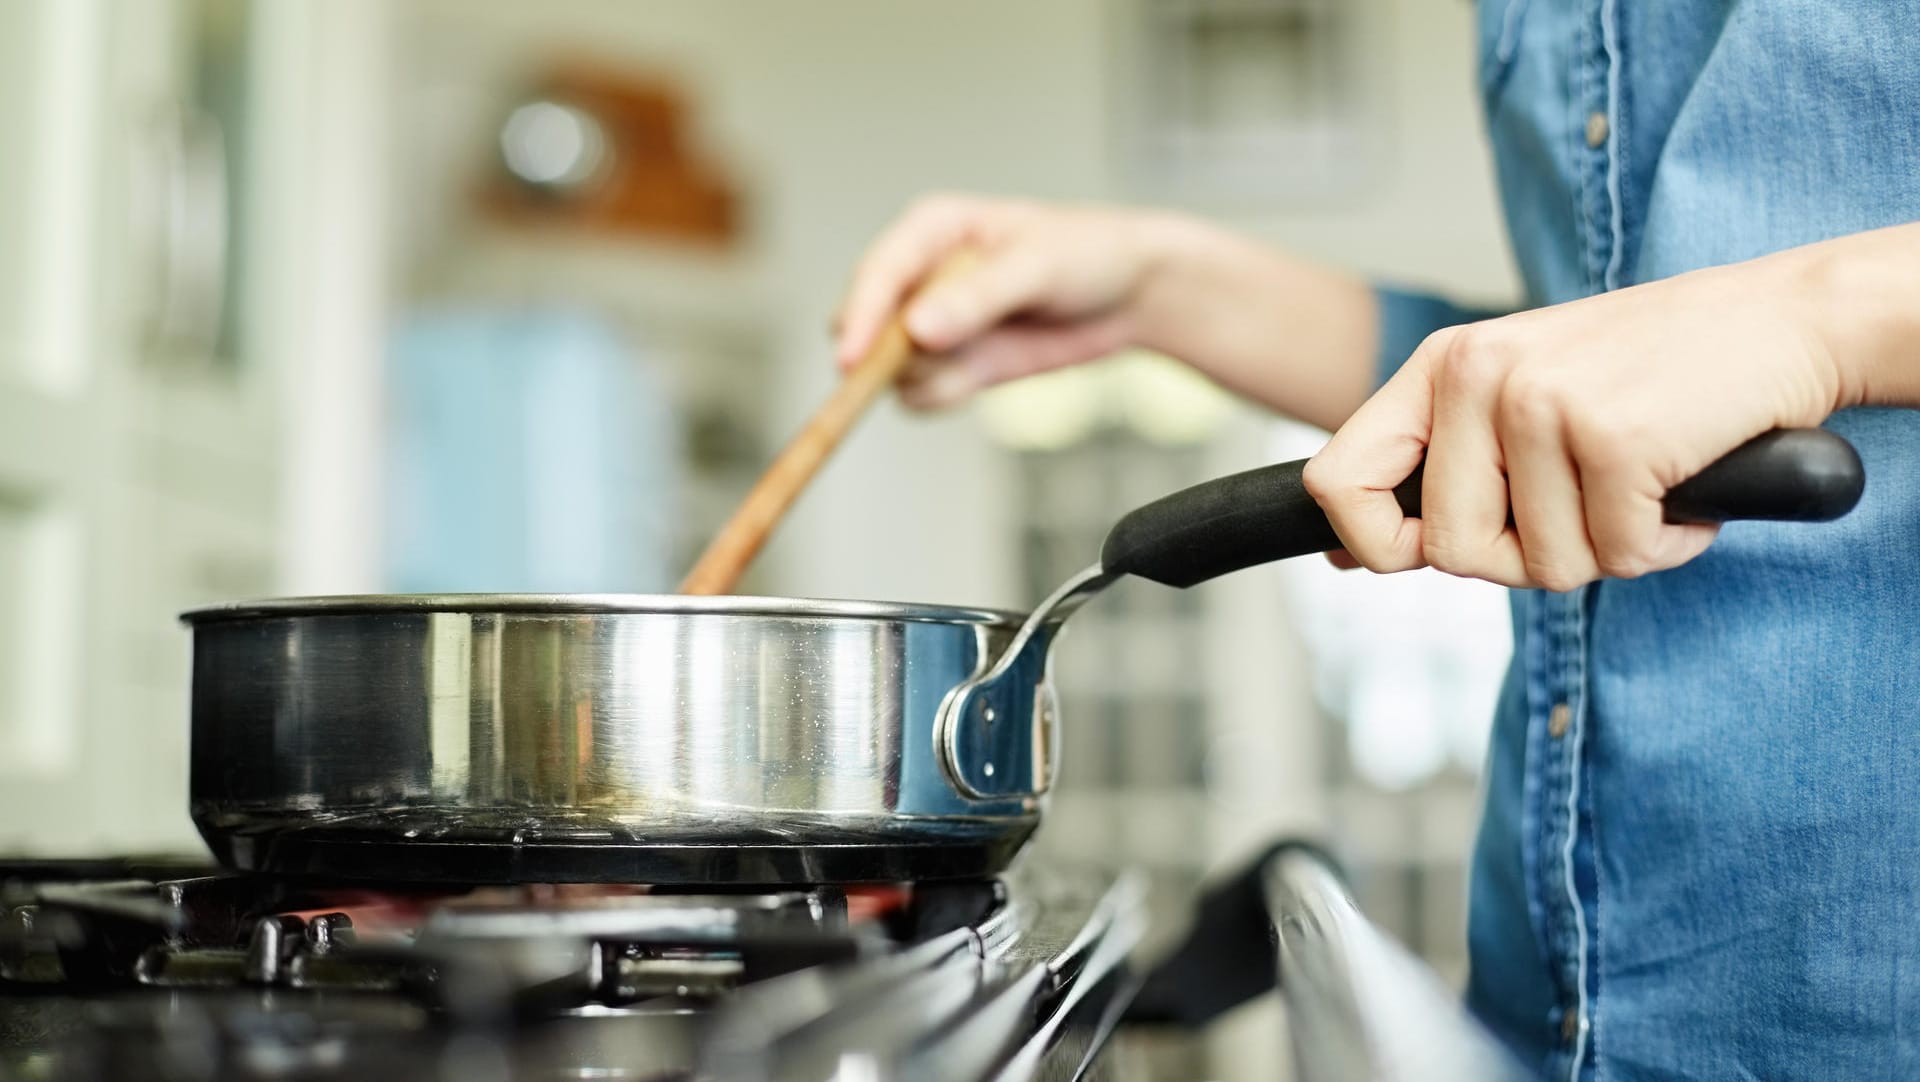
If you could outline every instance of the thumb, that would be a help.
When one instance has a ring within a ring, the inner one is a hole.
[[[919,346],[931,352],[949,352],[1039,301],[1047,282],[1050,260],[1035,246],[1018,246],[984,253],[970,268],[933,283],[912,302],[905,316],[908,333]]]

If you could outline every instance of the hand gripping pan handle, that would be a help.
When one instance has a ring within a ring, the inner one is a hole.
[[[1127,574],[1183,589],[1250,566],[1336,549],[1341,544],[1328,519],[1301,482],[1305,459],[1234,474],[1179,491],[1127,514],[1109,531],[1098,563],[1073,578],[1037,607],[1001,654],[945,697],[934,732],[943,770],[956,789],[973,800],[1006,796],[964,760],[966,726],[986,719],[1009,692],[998,685],[1029,650],[1047,651],[1054,632],[1070,614],[1119,577]],[[1663,502],[1669,523],[1713,523],[1743,520],[1819,522],[1840,518],[1856,506],[1865,488],[1864,467],[1855,449],[1844,438],[1820,428],[1774,430],[1749,441],[1668,492]],[[1394,492],[1406,514],[1419,515],[1423,469],[1418,467]]]
[[[1182,589],[1248,567],[1341,547],[1329,520],[1301,484],[1306,459],[1256,469],[1196,485],[1139,508],[1124,517],[1108,532],[1100,564],[1110,575],[1133,575]],[[1668,492],[1663,502],[1668,523],[1715,523],[1740,520],[1829,522],[1855,507],[1866,484],[1861,459],[1848,441],[1822,428],[1771,431],[1748,442]],[[1395,489],[1396,498],[1407,515],[1420,514],[1423,466]]]

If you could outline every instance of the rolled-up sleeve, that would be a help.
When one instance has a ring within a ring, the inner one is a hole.
[[[1463,307],[1436,296],[1378,283],[1374,288],[1378,302],[1379,348],[1375,370],[1375,387],[1383,384],[1398,370],[1427,336],[1443,328],[1497,317],[1506,313],[1500,310]]]

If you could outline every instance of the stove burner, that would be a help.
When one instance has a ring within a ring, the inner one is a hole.
[[[1119,883],[1092,909],[1085,894],[1018,891],[1002,880],[712,890],[604,884],[400,887],[227,873],[174,862],[0,862],[0,1078],[32,1065],[34,1078],[72,1079],[677,1078],[772,1078],[773,1065],[832,1060],[848,1047],[866,1047],[884,1063],[1000,1062],[1052,1024],[1092,1025],[1127,979],[1121,962],[1139,934],[1137,885]],[[1084,964],[1087,943],[1108,943],[1114,957],[1094,968]],[[1072,1012],[1063,1009],[1066,988],[1081,989]],[[917,1072],[876,1077],[984,1077]]]

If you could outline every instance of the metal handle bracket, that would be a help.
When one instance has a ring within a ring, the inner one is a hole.
[[[967,799],[982,800],[1041,796],[1051,787],[1058,760],[1057,708],[1050,683],[1044,678],[1053,639],[1059,628],[1076,610],[1119,577],[1096,564],[1072,577],[1035,608],[998,656],[984,654],[975,674],[955,687],[944,697],[936,717],[934,737],[940,769],[954,789]],[[996,776],[1006,774],[987,754],[969,753],[967,735],[998,723],[1019,723],[1023,714],[1035,736],[1033,781],[1029,787],[1020,786],[1016,779],[1006,778],[1014,787],[997,785]],[[1033,665],[1041,666],[1040,679],[1030,679]],[[1038,687],[1029,700],[1022,689]],[[1018,670],[1019,679],[1009,679]]]

